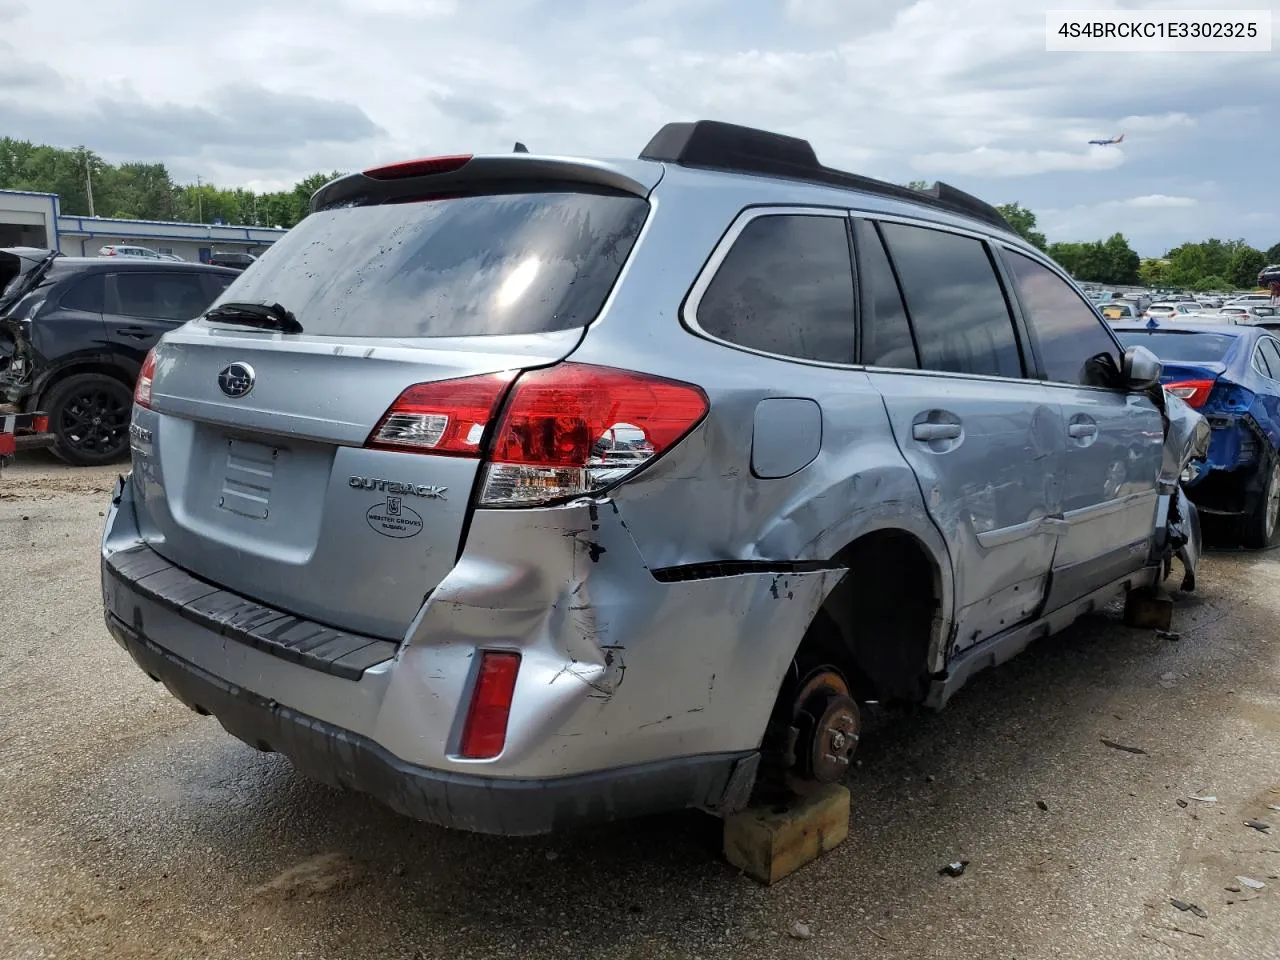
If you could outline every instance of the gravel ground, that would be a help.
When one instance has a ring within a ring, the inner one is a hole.
[[[1199,593],[1178,603],[1175,640],[1121,626],[1117,612],[1091,618],[972,683],[942,713],[896,717],[866,742],[852,777],[853,832],[847,844],[769,890],[739,875],[719,858],[719,823],[699,813],[660,818],[534,841],[511,841],[450,832],[408,821],[363,798],[302,781],[282,758],[258,754],[181,706],[137,670],[101,625],[96,548],[114,470],[73,470],[34,454],[0,475],[0,611],[0,958],[450,958],[1022,958],[1275,958],[1280,952],[1280,810],[1280,642],[1280,565],[1275,554],[1222,553],[1205,560]],[[970,860],[962,878],[939,876],[940,866]],[[1171,907],[1170,897],[1196,904],[1208,918]],[[1103,738],[1145,749],[1138,755],[1106,747]],[[1254,817],[1277,825],[1267,834],[1243,825]],[[1233,892],[1240,874],[1267,884]],[[808,926],[808,940],[791,936],[797,921]]]

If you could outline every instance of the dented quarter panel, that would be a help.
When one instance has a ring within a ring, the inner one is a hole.
[[[373,738],[399,757],[438,769],[481,769],[486,776],[513,778],[558,776],[672,757],[757,748],[794,646],[841,571],[825,570],[793,574],[763,573],[664,584],[652,578],[614,503],[603,499],[541,510],[477,510],[464,553],[451,574],[438,586],[408,635],[386,695]],[[504,753],[493,761],[463,761],[453,756],[477,650],[518,650],[523,656]]]

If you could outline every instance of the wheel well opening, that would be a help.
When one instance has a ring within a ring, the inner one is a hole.
[[[898,531],[878,531],[859,539],[841,551],[836,560],[848,571],[827,597],[803,643],[820,645],[824,651],[839,650],[851,685],[862,700],[897,701],[923,700],[929,683],[929,651],[940,624],[941,578],[933,559],[914,536]]]
[[[33,405],[33,409],[40,407],[46,403],[51,392],[61,383],[74,376],[90,374],[97,374],[113,379],[132,392],[136,385],[136,375],[131,376],[127,370],[113,364],[101,362],[86,362],[61,369],[40,386],[38,397]]]

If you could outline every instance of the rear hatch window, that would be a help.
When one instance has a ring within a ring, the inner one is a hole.
[[[1163,331],[1156,332],[1124,331],[1116,333],[1124,347],[1144,346],[1163,361],[1178,362],[1221,362],[1236,339],[1229,334]]]
[[[648,201],[632,196],[575,192],[542,192],[457,197],[334,209],[311,214],[274,244],[217,302],[279,302],[296,316],[308,336],[411,338],[543,333],[585,326],[598,315],[627,258],[648,213]]]

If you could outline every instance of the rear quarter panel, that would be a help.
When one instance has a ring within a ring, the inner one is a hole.
[[[650,570],[731,560],[775,562],[830,561],[852,540],[881,528],[899,529],[915,535],[933,558],[945,583],[942,614],[949,623],[951,612],[951,559],[925,508],[919,484],[895,444],[882,399],[863,370],[784,361],[731,348],[697,336],[681,323],[683,301],[724,233],[745,206],[806,203],[848,209],[849,197],[835,192],[776,186],[776,192],[763,195],[727,177],[725,183],[703,178],[698,189],[665,178],[653,202],[652,220],[630,266],[627,280],[607,318],[590,327],[573,360],[619,366],[698,384],[711,400],[707,420],[662,459],[610,494]],[[762,480],[751,470],[756,405],[768,398],[809,398],[821,406],[821,447],[815,459],[789,477]]]

